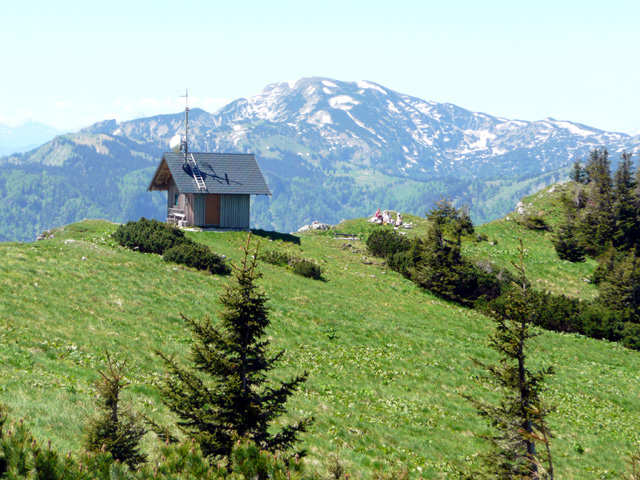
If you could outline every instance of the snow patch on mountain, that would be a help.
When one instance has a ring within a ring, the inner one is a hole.
[[[582,128],[577,125],[567,121],[553,121],[553,124],[558,127],[568,130],[571,134],[582,136],[584,137],[594,135],[596,132],[593,130],[589,130]]]
[[[468,147],[469,151],[482,150],[488,149],[488,142],[496,138],[496,134],[493,133],[487,130],[471,131],[473,130],[465,130],[465,135],[476,140],[472,141],[468,141]]]
[[[377,85],[367,81],[361,80],[356,82],[356,83],[359,88],[366,89],[370,89],[375,90],[385,95],[387,95],[387,93],[384,89]]]
[[[361,121],[356,118],[348,111],[346,113],[353,122],[361,128],[365,130],[366,130],[379,139],[386,143],[386,140],[378,135],[375,130],[367,126]]]
[[[434,102],[399,93],[368,81],[347,82],[315,77],[267,86],[261,93],[253,97],[236,101],[210,116],[211,140],[207,147],[226,148],[242,144],[245,149],[251,141],[276,135],[295,135],[296,140],[314,153],[313,167],[333,168],[345,162],[359,168],[370,164],[388,173],[423,172],[423,177],[454,174],[481,178],[485,175],[502,177],[516,171],[524,175],[554,170],[567,165],[575,159],[584,159],[593,147],[607,147],[613,153],[622,149],[639,148],[640,139],[634,143],[629,135],[606,132],[579,124],[547,118],[535,122],[509,119],[467,110],[452,104]],[[231,125],[242,125],[246,130],[231,130]]]
[[[360,103],[352,98],[351,96],[347,95],[339,95],[329,99],[329,105],[335,109],[339,109],[347,111]]]
[[[398,114],[400,114],[401,113],[399,109],[396,107],[394,103],[389,100],[387,100],[387,109],[392,112]]]
[[[331,116],[327,111],[323,110],[319,110],[313,115],[309,119],[309,123],[321,126],[325,125],[329,125],[333,123]]]

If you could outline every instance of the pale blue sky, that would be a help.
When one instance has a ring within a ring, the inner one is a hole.
[[[640,132],[640,1],[438,1],[240,1],[38,1],[3,2],[0,29],[2,68],[0,84],[0,123],[17,123],[31,119],[69,130],[107,118],[125,119],[180,110],[181,101],[178,97],[187,86],[195,98],[193,104],[212,111],[229,100],[258,93],[266,84],[309,76],[325,76],[343,80],[369,79],[403,93],[507,117],[535,120],[549,116],[585,123],[596,127],[633,133]]]

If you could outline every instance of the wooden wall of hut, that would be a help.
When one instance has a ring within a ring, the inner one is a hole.
[[[220,202],[220,226],[223,228],[231,228],[248,229],[250,224],[250,196],[247,194],[232,194],[228,195],[221,195]]]
[[[184,207],[185,215],[186,215],[185,219],[188,225],[194,225],[195,216],[194,213],[194,194],[186,194],[182,196],[186,197],[185,198]]]
[[[193,225],[200,226],[205,226],[205,205],[206,203],[204,194],[193,194],[194,198],[194,203],[193,210],[194,214]]]

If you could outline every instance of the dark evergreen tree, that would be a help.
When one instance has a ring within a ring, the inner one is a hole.
[[[614,248],[612,242],[609,242],[605,250],[598,258],[598,265],[594,271],[591,279],[594,284],[598,285],[606,280],[615,267],[616,263],[620,256],[619,252]]]
[[[444,200],[437,202],[436,207],[431,210],[427,213],[427,219],[433,224],[438,226],[442,234],[442,238],[446,241],[445,236],[450,236],[459,248],[463,235],[470,235],[474,233],[474,227],[468,212],[467,208],[456,209],[451,202]]]
[[[421,286],[445,298],[463,303],[468,302],[467,298],[460,297],[457,292],[460,281],[458,270],[461,264],[460,250],[455,243],[448,244],[444,237],[442,223],[436,219],[431,225],[427,238],[423,241],[414,243],[412,255],[415,262],[410,271],[410,276],[412,280]]]
[[[495,274],[479,269],[461,256],[461,237],[473,233],[473,225],[468,215],[454,208],[447,202],[441,202],[427,214],[431,224],[427,238],[413,241],[410,250],[397,254],[388,263],[422,287],[442,297],[466,305],[471,305],[481,297],[489,299],[500,295],[500,283]]]
[[[475,476],[504,479],[553,479],[553,467],[549,443],[551,436],[545,421],[549,410],[542,404],[541,394],[546,376],[552,372],[551,368],[533,372],[526,366],[530,347],[529,342],[534,335],[531,331],[535,313],[529,300],[530,293],[524,267],[524,247],[520,243],[520,262],[514,265],[519,277],[499,311],[494,312],[496,328],[490,339],[490,345],[500,356],[499,363],[490,365],[476,362],[487,371],[486,377],[500,395],[498,402],[486,402],[466,395],[481,415],[486,418],[495,433],[484,437],[491,443],[492,449],[485,457],[486,463],[484,471]]]
[[[582,212],[578,226],[580,240],[589,254],[597,254],[601,252],[606,244],[612,237],[615,226],[615,218],[613,212],[613,190],[608,153],[606,149],[595,149],[591,153],[586,169],[589,179],[586,194],[587,199],[585,207]]]
[[[565,220],[556,229],[553,241],[555,249],[560,259],[567,260],[573,262],[581,262],[585,260],[585,250],[579,238],[576,226],[577,216],[577,209],[573,201],[564,196],[562,200],[565,212]]]
[[[622,320],[636,323],[640,323],[640,259],[636,256],[635,251],[627,254],[620,260],[616,262],[614,266],[599,287],[599,294],[598,301],[609,309],[619,313]]]
[[[611,166],[607,149],[595,149],[590,153],[590,157],[585,167],[585,171],[588,176],[589,181],[597,184],[598,188],[602,191],[611,190]]]
[[[614,194],[614,206],[615,228],[613,236],[614,245],[619,248],[628,250],[640,242],[640,219],[638,213],[638,199],[635,193],[635,182],[633,174],[633,168],[631,160],[631,154],[624,152],[615,175]]]
[[[85,428],[85,445],[88,451],[98,452],[103,451],[109,452],[114,459],[127,464],[134,469],[146,461],[146,455],[140,452],[139,444],[146,431],[139,418],[128,410],[122,410],[120,403],[120,394],[129,384],[125,378],[125,362],[119,362],[113,359],[107,353],[107,367],[104,371],[100,371],[100,378],[96,383],[99,413],[89,420]]]
[[[579,184],[587,183],[588,179],[586,171],[578,160],[576,160],[573,165],[573,169],[570,176],[571,180]]]
[[[251,254],[249,234],[241,263],[234,267],[233,281],[226,287],[220,298],[223,308],[218,326],[208,318],[198,321],[183,317],[193,334],[191,367],[183,367],[176,360],[158,352],[169,371],[160,387],[164,402],[179,418],[178,424],[182,431],[199,443],[205,455],[229,457],[235,442],[243,438],[253,441],[261,448],[270,451],[286,451],[293,447],[300,432],[304,432],[312,419],[308,418],[284,427],[275,433],[273,429],[274,420],[284,413],[286,400],[306,381],[306,374],[282,383],[270,382],[267,376],[283,355],[282,351],[274,355],[268,355],[269,340],[265,338],[269,320],[265,294],[261,292],[255,282],[260,276],[256,269],[258,248]]]
[[[565,260],[572,262],[583,262],[585,259],[585,250],[577,236],[577,232],[573,223],[563,223],[557,228],[555,237],[553,239],[554,246],[559,258]]]

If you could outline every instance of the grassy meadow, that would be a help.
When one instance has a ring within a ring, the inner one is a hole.
[[[597,294],[597,287],[589,282],[589,278],[598,264],[595,260],[589,258],[583,263],[573,263],[559,259],[552,244],[553,231],[538,231],[528,229],[519,222],[522,216],[512,212],[504,218],[476,227],[477,233],[487,235],[489,242],[466,242],[462,252],[475,260],[488,260],[499,266],[509,268],[512,262],[518,261],[519,242],[521,238],[527,252],[526,267],[529,278],[536,289],[583,299],[593,299]],[[552,229],[559,223],[563,216],[560,199],[562,194],[573,195],[573,184],[560,184],[546,188],[535,194],[521,200],[527,213],[542,217]]]
[[[270,298],[273,349],[287,349],[282,368],[274,373],[282,377],[305,370],[310,380],[290,402],[290,417],[313,415],[316,421],[304,438],[310,467],[324,473],[330,457],[337,456],[354,478],[370,478],[375,470],[391,472],[407,468],[411,478],[453,478],[457,466],[472,460],[485,446],[473,433],[487,431],[483,422],[460,394],[491,395],[478,380],[479,371],[471,359],[490,360],[496,358],[486,344],[493,322],[477,312],[442,301],[385,267],[379,259],[368,257],[360,241],[335,239],[332,234],[304,234],[296,242],[254,235],[261,249],[278,249],[316,260],[324,270],[325,282],[299,277],[288,270],[262,262],[260,283]],[[172,421],[153,385],[163,371],[154,349],[186,358],[190,338],[179,315],[215,317],[222,285],[229,280],[165,262],[159,256],[130,251],[115,245],[109,236],[116,226],[103,221],[86,221],[55,230],[55,238],[32,243],[0,243],[0,401],[8,405],[13,419],[24,418],[39,439],[48,439],[64,451],[78,447],[83,422],[93,411],[93,383],[107,350],[128,361],[132,386],[128,397],[137,409],[163,423]],[[545,397],[557,409],[550,418],[558,479],[617,479],[627,468],[627,459],[640,437],[640,354],[605,341],[541,331],[530,359],[533,365],[557,367]],[[593,262],[577,265],[558,261],[549,242],[549,234],[529,231],[505,219],[477,228],[496,244],[467,242],[465,253],[506,265],[515,255],[518,236],[522,236],[528,249],[527,266],[533,281],[551,290],[589,298],[596,290],[580,279],[594,268]],[[194,232],[189,235],[232,260],[239,259],[246,232]],[[372,227],[363,220],[345,222],[336,228],[342,232],[363,232]],[[424,232],[426,221],[405,216],[417,226],[409,234]]]

